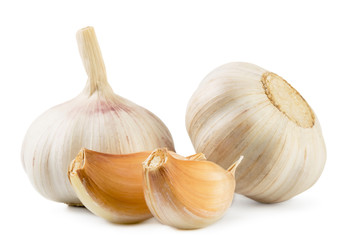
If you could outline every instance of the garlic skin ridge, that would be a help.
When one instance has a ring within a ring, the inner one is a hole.
[[[84,206],[96,215],[114,223],[136,223],[152,217],[152,215],[146,204],[143,189],[142,162],[149,156],[151,152],[141,152],[129,154],[116,155],[97,152],[82,148],[76,158],[71,162],[68,173],[69,179],[77,195]]]
[[[81,204],[70,184],[67,175],[69,165],[82,147],[105,153],[122,154],[146,151],[150,151],[158,147],[166,147],[171,150],[175,150],[170,132],[160,119],[149,111],[124,98],[114,94],[107,80],[104,64],[94,30],[91,26],[77,31],[77,39],[81,57],[88,76],[87,84],[83,91],[75,98],[48,110],[35,120],[29,128],[23,141],[21,157],[23,166],[30,180],[39,193],[49,199],[59,202],[67,203],[71,205],[77,205]]]
[[[181,229],[193,229],[205,227],[215,222],[221,218],[229,208],[232,202],[235,188],[235,181],[234,177],[235,171],[241,159],[231,166],[227,171],[215,164],[206,160],[204,154],[197,154],[185,158],[177,154],[173,154],[165,149],[156,149],[143,164],[144,188],[145,199],[150,210],[155,218],[162,223],[171,226]]]
[[[200,84],[188,103],[186,115],[186,127],[196,151],[204,153],[208,159],[226,168],[239,156],[243,155],[245,159],[236,174],[237,187],[236,192],[260,202],[268,203],[279,202],[287,200],[311,187],[319,178],[323,170],[326,160],[326,149],[318,118],[303,97],[281,77],[253,64],[234,62],[219,67],[208,74]]]

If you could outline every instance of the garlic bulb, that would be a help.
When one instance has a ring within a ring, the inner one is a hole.
[[[143,164],[144,174],[144,190],[146,202],[154,217],[161,223],[183,229],[190,229],[201,228],[213,223],[222,217],[231,204],[233,199],[235,184],[234,174],[240,160],[230,167],[227,171],[215,164],[206,160],[203,154],[197,154],[186,158],[165,149],[156,149]]]
[[[71,162],[68,175],[72,185],[83,205],[95,214],[108,220],[117,223],[135,223],[146,219],[152,217],[144,199],[142,169],[142,163],[152,152],[142,152],[130,154],[116,155],[97,152],[86,149],[82,149],[75,159]]]
[[[249,63],[229,63],[214,70],[203,80],[189,102],[186,115],[186,127],[196,151],[204,153],[208,159],[226,168],[239,156],[243,155],[245,159],[242,165],[238,170],[236,176],[237,185],[236,192],[261,202],[271,203],[287,200],[311,187],[321,175],[326,159],[326,151],[318,119],[310,107],[300,94],[281,77],[262,68]]]
[[[40,116],[29,128],[24,140],[22,148],[22,161],[24,168],[32,183],[39,192],[49,199],[74,205],[80,202],[70,184],[67,175],[69,164],[82,147],[106,153],[121,154],[144,151],[150,151],[158,147],[167,147],[172,150],[174,149],[172,138],[166,126],[153,114],[147,110],[113,93],[107,81],[104,64],[93,27],[87,27],[77,32],[77,39],[81,57],[88,76],[87,84],[84,90],[76,98],[52,108]]]

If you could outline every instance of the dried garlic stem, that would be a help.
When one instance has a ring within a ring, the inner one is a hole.
[[[88,84],[90,95],[101,88],[106,87],[110,88],[107,79],[105,67],[101,52],[96,36],[95,32],[93,27],[87,27],[78,31],[76,35],[80,54],[86,71],[88,76]]]

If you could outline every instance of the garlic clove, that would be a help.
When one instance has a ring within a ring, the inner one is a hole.
[[[201,228],[211,224],[221,218],[232,203],[235,186],[234,172],[240,161],[237,162],[227,171],[215,164],[206,160],[203,154],[197,154],[186,158],[163,149],[157,149],[151,153],[147,160],[143,164],[144,188],[145,198],[148,206],[154,217],[161,223],[182,229],[190,229]]]
[[[144,199],[142,169],[142,162],[148,157],[151,152],[142,152],[130,154],[118,155],[107,154],[93,151],[86,149],[82,149],[74,160],[72,161],[68,172],[68,176],[72,186],[83,205],[96,215],[116,223],[135,223],[152,217]]]
[[[22,160],[23,166],[30,180],[36,189],[44,196],[52,200],[73,205],[81,204],[69,182],[67,173],[71,159],[74,159],[82,147],[96,151],[114,154],[125,154],[137,152],[150,151],[158,147],[165,147],[174,151],[174,145],[170,132],[161,120],[152,113],[130,101],[115,94],[108,83],[104,63],[93,27],[88,27],[77,31],[77,40],[81,58],[88,76],[87,84],[82,92],[72,100],[51,108],[34,121],[28,130],[22,145]]]
[[[279,76],[253,64],[236,62],[223,65],[207,75],[191,98],[187,108],[186,117],[186,127],[196,151],[205,153],[207,159],[227,168],[240,154],[246,157],[236,175],[237,187],[235,191],[260,202],[270,203],[285,201],[306,190],[316,182],[322,173],[326,160],[326,154],[325,145],[318,118],[305,100],[292,86]]]

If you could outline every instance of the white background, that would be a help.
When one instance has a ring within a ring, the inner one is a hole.
[[[347,223],[348,117],[347,113],[348,95],[348,10],[347,1],[217,1],[70,1],[0,1],[0,89],[1,119],[0,130],[1,152],[1,222],[0,239],[7,239],[153,239],[203,239],[219,238],[238,239],[347,239]],[[183,231],[159,224],[154,218],[136,225],[121,225],[111,224],[81,208],[74,208],[47,200],[35,191],[22,168],[20,160],[21,144],[25,133],[32,121],[47,109],[72,98],[78,94],[85,85],[86,77],[78,52],[75,36],[77,29],[94,25],[105,61],[109,81],[115,92],[151,110],[164,121],[172,133],[178,154],[189,155],[194,151],[185,128],[185,113],[187,102],[201,80],[213,69],[227,62],[236,61],[251,62],[276,73],[288,80],[306,99],[319,117],[327,147],[327,163],[320,179],[310,190],[286,202],[272,205],[261,204],[238,195],[224,218],[215,224],[203,229],[191,231]]]

